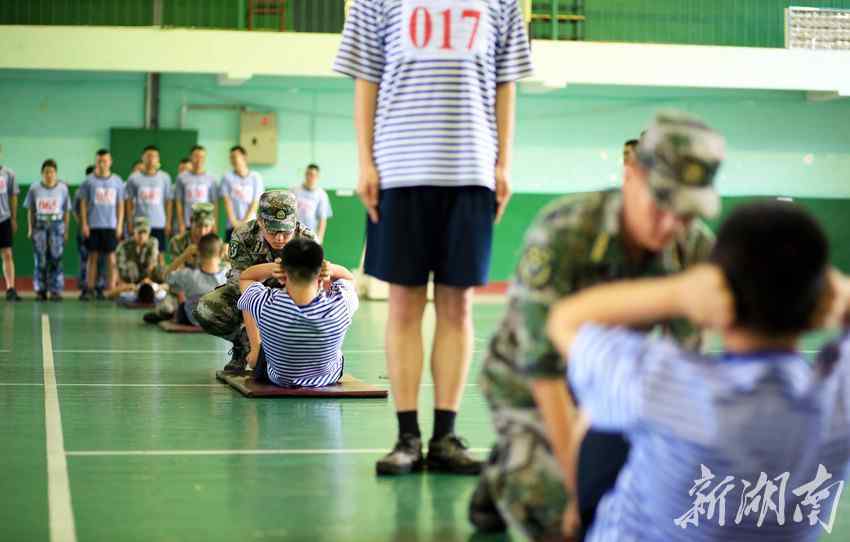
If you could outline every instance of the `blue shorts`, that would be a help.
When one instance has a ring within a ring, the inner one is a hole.
[[[475,186],[453,187],[421,186],[381,190],[379,197],[379,221],[376,225],[367,218],[367,242],[365,260],[365,273],[389,283],[407,286],[425,286],[433,271],[435,284],[457,287],[470,287],[486,284],[490,264],[493,227],[496,205],[494,192],[485,187]]]

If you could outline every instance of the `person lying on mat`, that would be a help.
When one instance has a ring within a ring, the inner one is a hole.
[[[221,266],[221,252],[222,242],[215,233],[209,233],[201,237],[197,245],[191,245],[177,258],[168,267],[165,272],[169,292],[176,295],[179,303],[172,319],[176,324],[196,326],[200,325],[192,314],[200,297],[220,286],[226,282],[227,269]],[[185,263],[189,260],[195,260],[197,255],[199,262],[197,268],[186,267]]]
[[[152,305],[163,300],[168,295],[164,287],[148,278],[146,278],[137,284],[120,283],[114,288],[106,292],[107,298],[117,300],[118,303],[124,305]]]
[[[236,305],[243,313],[250,344],[247,360],[257,381],[268,381],[281,387],[320,387],[334,384],[342,378],[344,361],[341,348],[345,335],[359,304],[351,273],[345,268],[325,261],[322,246],[311,239],[296,238],[288,242],[282,250],[281,263],[271,263],[252,266],[240,274],[240,286],[242,294]],[[284,284],[282,288],[263,286],[263,281],[274,277]],[[326,268],[330,276],[329,284],[321,285],[319,278]]]

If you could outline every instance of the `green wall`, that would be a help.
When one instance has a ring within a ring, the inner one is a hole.
[[[833,8],[850,8],[850,0],[585,0],[585,39],[595,41],[642,42],[727,45],[761,47],[784,47],[784,10],[788,5]],[[147,26],[152,24],[153,0],[9,0],[0,3],[0,24],[29,24]],[[163,0],[163,26],[229,29],[246,29],[246,0]],[[305,32],[340,32],[343,25],[343,0],[287,0],[286,29]],[[551,1],[559,2],[562,14],[571,12],[575,0],[534,0],[535,12],[551,13]],[[541,39],[549,39],[552,33],[548,23],[532,23],[531,36]],[[258,29],[278,29],[277,16],[259,16],[255,24]],[[569,24],[561,24],[559,33],[562,39],[572,35]]]
[[[507,280],[512,276],[520,252],[525,231],[541,208],[561,196],[552,194],[536,194],[526,193],[515,195],[503,220],[495,229],[490,280],[495,281]],[[331,190],[330,195],[334,216],[329,222],[325,243],[325,250],[332,261],[350,268],[359,266],[365,233],[365,214],[359,200],[353,196],[340,196]],[[850,199],[798,198],[797,202],[805,206],[819,218],[831,241],[834,264],[846,271],[850,271]],[[19,232],[15,239],[15,257],[18,276],[31,276],[33,268],[31,242],[26,239],[25,210],[19,210]],[[76,240],[77,224],[72,220],[72,230],[65,254],[64,264],[66,276],[76,276],[79,270]],[[753,197],[725,197],[723,201],[723,217],[737,205],[757,199]],[[720,218],[709,223],[715,229]],[[22,186],[22,198],[28,188]],[[219,231],[224,232],[223,221]]]
[[[830,230],[839,263],[850,269],[845,231],[850,229],[850,100],[809,103],[803,93],[608,87],[572,85],[553,93],[522,85],[519,92],[513,182],[515,196],[504,222],[497,227],[492,272],[493,281],[510,277],[525,228],[538,210],[547,202],[561,194],[599,190],[618,185],[621,177],[620,159],[622,141],[635,136],[658,108],[676,107],[700,114],[728,137],[728,156],[717,183],[729,206],[750,195],[787,195],[811,205]],[[352,119],[352,83],[346,79],[256,78],[238,87],[220,87],[213,76],[164,74],[162,80],[160,120],[163,129],[178,129],[182,104],[241,105],[254,110],[278,112],[279,125],[279,163],[271,167],[257,167],[270,187],[289,187],[299,183],[306,163],[317,162],[322,166],[321,184],[332,193],[335,212],[326,241],[329,255],[346,266],[357,266],[362,248],[364,216],[355,197],[335,195],[336,190],[350,191],[355,187],[357,168]],[[143,122],[144,75],[71,72],[0,71],[0,162],[15,170],[22,186],[39,180],[39,166],[48,156],[59,161],[59,176],[73,186],[79,185],[96,149],[109,145],[112,127],[140,127]],[[232,110],[190,110],[185,129],[198,131],[198,141],[209,149],[208,171],[218,176],[228,168],[227,151],[239,138],[238,114]],[[31,273],[32,256],[22,228],[17,240],[16,257],[22,277]],[[69,273],[76,272],[74,241],[65,261]],[[115,171],[124,171],[128,164],[116,164]]]

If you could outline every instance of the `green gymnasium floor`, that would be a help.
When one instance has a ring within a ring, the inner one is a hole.
[[[73,517],[78,541],[251,541],[255,540],[330,541],[467,541],[474,535],[466,520],[466,506],[476,478],[428,474],[381,480],[374,476],[374,461],[392,445],[396,433],[391,400],[246,399],[214,380],[214,372],[225,363],[225,342],[204,335],[172,335],[141,323],[141,312],[118,308],[107,302],[84,304],[68,300],[61,304],[0,304],[0,452],[4,461],[0,477],[0,540],[37,542],[49,540],[49,513],[57,526]],[[476,355],[457,428],[482,455],[493,437],[486,408],[475,382],[485,343],[504,311],[503,302],[490,300],[475,304]],[[368,382],[384,385],[383,329],[387,313],[385,302],[363,302],[346,342],[347,371]],[[845,495],[830,541],[850,541],[850,497]],[[430,433],[430,380],[427,376],[420,403],[425,434]],[[58,387],[44,386],[51,355],[41,347],[48,337]],[[56,492],[48,497],[48,449],[54,452]],[[67,463],[68,492],[62,493],[62,459]],[[433,315],[428,311],[426,333],[433,331]],[[55,540],[73,540],[59,528]],[[473,539],[499,541],[510,538],[497,536]],[[51,333],[43,333],[46,314]],[[58,408],[50,401],[58,391]]]

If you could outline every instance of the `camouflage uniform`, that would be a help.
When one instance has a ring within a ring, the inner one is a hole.
[[[627,258],[620,223],[622,196],[619,190],[562,198],[543,209],[526,234],[524,248],[510,292],[507,313],[490,343],[479,381],[492,413],[497,439],[480,479],[509,525],[534,540],[558,536],[567,499],[560,467],[550,448],[544,424],[532,394],[532,378],[564,378],[567,363],[555,350],[546,336],[546,323],[550,306],[564,296],[599,283],[628,278],[661,276],[678,272],[709,257],[714,243],[714,236],[703,222],[695,218],[683,234],[662,252],[636,263]],[[690,347],[698,347],[700,333],[685,320],[661,323],[659,327]],[[650,166],[650,180],[660,164]],[[656,198],[663,207],[665,201],[656,193]]]
[[[214,206],[209,203],[195,203],[191,208],[190,222],[191,226],[203,222],[213,225],[214,219]],[[171,238],[168,247],[168,253],[172,260],[180,256],[193,243],[190,225],[190,229],[181,234]],[[158,321],[172,318],[176,312],[179,305],[178,297],[173,294],[169,293],[164,300],[157,304],[155,311]],[[200,264],[200,256],[197,254],[184,263],[185,267],[192,269],[198,268]],[[161,271],[161,282],[165,282],[164,270]]]
[[[139,246],[135,239],[131,238],[121,243],[117,249],[117,267],[120,280],[125,283],[136,284],[147,278],[154,278],[154,274],[151,269],[155,270],[159,254],[158,245],[155,238],[149,237],[144,246]],[[145,217],[137,217],[134,223],[134,227],[150,230],[149,223]]]
[[[231,265],[227,283],[202,297],[194,312],[194,316],[206,332],[235,342],[239,339],[243,322],[242,312],[237,309],[236,304],[241,294],[239,283],[239,276],[242,271],[254,265],[273,262],[282,255],[279,251],[274,251],[265,240],[257,220],[253,220],[235,230],[230,241],[228,253]],[[315,234],[297,221],[295,196],[291,192],[279,190],[264,193],[260,198],[259,209],[259,216],[272,231],[293,231],[295,238],[315,239]]]

